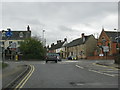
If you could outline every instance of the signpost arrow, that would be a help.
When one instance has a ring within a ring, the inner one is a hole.
[[[7,33],[6,31],[6,36],[8,37],[12,36],[12,33],[11,29],[8,29]]]

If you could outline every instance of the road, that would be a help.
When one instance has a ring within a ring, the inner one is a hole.
[[[26,83],[25,81],[21,88],[118,88],[118,70],[114,68],[106,67],[101,66],[97,65],[94,63],[96,61],[83,61],[85,60],[77,61],[69,61],[63,60],[62,62],[54,63],[55,62],[50,62],[46,64],[44,61],[33,61],[29,62],[25,61],[24,62],[22,61],[18,63],[28,64],[32,65],[34,68],[34,69],[31,74],[29,78],[26,79]]]

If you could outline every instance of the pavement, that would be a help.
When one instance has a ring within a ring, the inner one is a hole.
[[[27,68],[27,66],[23,64],[20,64],[16,62],[10,61],[6,61],[8,62],[4,62],[8,64],[8,67],[7,67],[3,69],[2,70],[2,88],[6,88],[7,87],[11,84],[16,80],[20,77],[19,76],[23,74],[23,71],[24,73]]]
[[[120,69],[120,65],[119,64],[115,64],[114,60],[113,60],[109,62],[107,61],[109,60],[106,60],[102,62],[97,62],[96,64],[105,66],[112,67],[118,69]]]
[[[119,64],[115,64],[115,60],[87,60],[82,59],[78,60],[73,60],[76,61],[91,61],[92,63],[90,64],[94,63],[94,64],[106,66],[115,68],[120,69],[120,65]],[[72,59],[71,61],[73,61]]]

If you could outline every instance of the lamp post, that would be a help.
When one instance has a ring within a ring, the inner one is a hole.
[[[46,42],[44,37],[45,31],[44,29],[43,31],[43,45],[46,46],[45,43],[46,45],[45,41]]]

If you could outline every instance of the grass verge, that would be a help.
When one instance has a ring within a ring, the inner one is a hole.
[[[0,62],[0,69],[3,68],[3,69],[9,65],[3,62]]]

